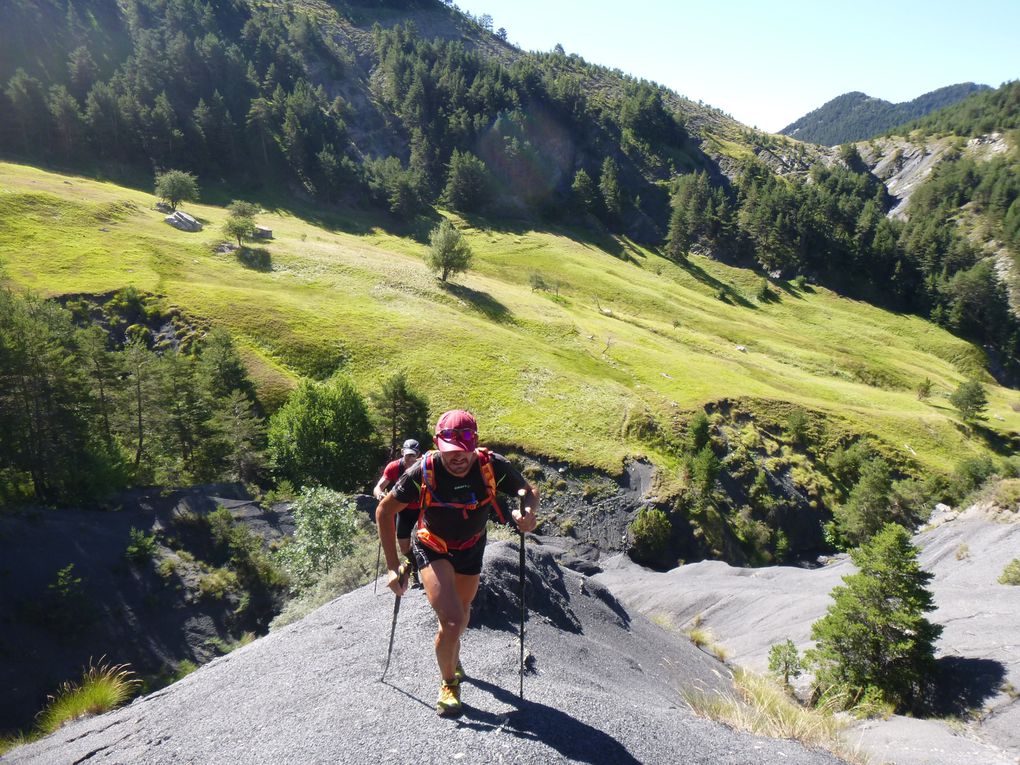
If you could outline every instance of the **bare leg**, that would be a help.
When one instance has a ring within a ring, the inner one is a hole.
[[[435,641],[437,662],[443,680],[453,680],[459,655],[460,638],[468,623],[471,603],[476,595],[480,575],[456,575],[449,560],[438,560],[421,570],[421,578],[429,601],[437,615],[439,627]]]

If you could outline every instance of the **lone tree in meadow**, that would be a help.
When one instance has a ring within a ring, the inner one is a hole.
[[[243,239],[253,237],[255,230],[255,224],[254,219],[247,217],[230,214],[224,223],[223,228],[223,232],[228,236],[237,240],[238,248],[243,247]]]
[[[449,276],[466,271],[470,265],[472,258],[472,253],[469,246],[459,232],[448,220],[444,220],[430,233],[430,246],[426,256],[426,262],[431,269],[439,275],[441,281],[445,282]]]
[[[987,407],[988,401],[984,386],[978,380],[968,380],[961,383],[948,400],[958,411],[965,422],[972,424],[985,419],[984,413]]]
[[[812,635],[817,647],[808,653],[808,660],[815,668],[816,693],[822,698],[845,692],[847,707],[851,706],[865,695],[880,694],[883,700],[901,710],[917,709],[927,701],[930,683],[935,671],[934,646],[943,628],[930,622],[923,615],[935,608],[932,593],[926,588],[933,575],[921,569],[908,532],[900,525],[889,523],[868,542],[850,553],[860,572],[843,577],[844,586],[835,587],[831,593],[833,600],[826,615],[812,625]]]
[[[200,196],[196,178],[193,174],[178,170],[170,170],[163,173],[157,173],[155,177],[155,194],[170,205],[174,212],[182,201],[195,201]]]

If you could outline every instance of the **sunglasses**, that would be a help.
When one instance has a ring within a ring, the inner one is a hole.
[[[477,433],[474,429],[466,428],[448,428],[440,430],[436,433],[436,437],[446,441],[450,441],[459,440],[469,444],[477,439]]]

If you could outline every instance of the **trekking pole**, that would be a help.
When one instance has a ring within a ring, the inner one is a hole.
[[[377,552],[377,558],[374,572],[375,574],[374,595],[378,595],[377,590],[379,575],[379,570],[381,555],[381,538],[378,543]]]
[[[525,538],[523,532],[519,532],[520,556],[520,591],[521,609],[519,639],[520,649],[520,682],[519,695],[522,702],[524,698],[523,691],[524,669],[524,635],[526,612],[524,571],[525,565],[525,553],[524,548]]]
[[[388,649],[384,669],[380,681],[381,683],[384,679],[390,663],[394,641],[396,623],[401,601],[401,596],[396,594],[395,598]],[[400,582],[404,581],[408,572],[408,568],[407,563],[402,563],[398,569],[398,577]]]
[[[524,669],[524,635],[526,614],[525,583],[524,573],[525,569],[525,533],[519,530],[519,571],[520,593],[521,611],[520,620],[519,641],[520,659],[519,696],[522,702],[524,698],[523,691]],[[526,491],[522,489],[517,491],[522,503]]]

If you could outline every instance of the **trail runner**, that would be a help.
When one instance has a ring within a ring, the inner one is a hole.
[[[478,446],[477,423],[471,412],[453,409],[439,417],[434,438],[438,451],[429,452],[408,469],[379,503],[376,512],[378,531],[386,560],[389,587],[397,595],[403,595],[407,586],[398,573],[399,559],[395,539],[394,518],[412,502],[421,501],[418,522],[411,541],[411,553],[418,566],[425,592],[438,618],[435,652],[442,682],[436,707],[439,716],[456,716],[461,713],[460,682],[464,675],[460,660],[461,637],[469,622],[471,604],[478,590],[490,510],[503,517],[496,502],[497,491],[521,499],[519,508],[512,510],[512,517],[521,533],[535,530],[539,498],[537,491],[505,457]]]

